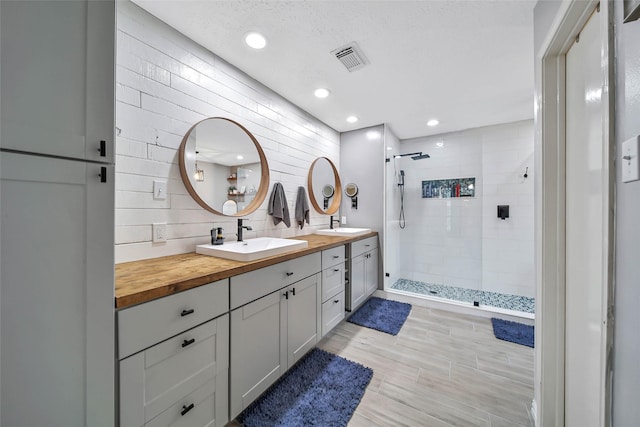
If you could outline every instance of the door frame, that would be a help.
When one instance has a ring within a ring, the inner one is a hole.
[[[540,171],[535,180],[536,295],[535,336],[535,393],[531,411],[536,426],[564,426],[565,372],[565,329],[566,307],[565,290],[566,258],[565,165],[565,56],[595,8],[600,3],[600,22],[604,23],[601,42],[603,91],[602,96],[603,195],[603,228],[606,237],[603,243],[602,311],[603,331],[599,350],[605,365],[600,373],[601,393],[599,426],[610,426],[612,327],[613,323],[614,209],[615,205],[614,194],[615,177],[614,160],[614,90],[613,1],[581,0],[564,0],[539,50],[535,54],[536,66],[540,66],[540,72],[536,79],[536,88],[534,112],[535,126],[535,169]]]

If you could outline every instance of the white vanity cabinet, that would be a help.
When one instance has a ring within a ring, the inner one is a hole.
[[[377,235],[351,243],[351,247],[349,271],[349,286],[350,292],[348,304],[348,308],[352,311],[356,310],[378,287],[378,244]]]
[[[345,317],[345,246],[337,247],[322,251],[322,322],[322,335],[323,337]]]
[[[321,256],[319,252],[236,276],[231,278],[231,331],[230,344],[231,348],[230,389],[230,417],[234,418],[283,374],[292,365],[316,345],[320,334],[320,282]]]
[[[181,425],[198,427],[211,426],[224,426],[228,421],[229,318],[229,280],[225,279],[123,310],[118,311],[120,427],[144,426],[163,427]]]

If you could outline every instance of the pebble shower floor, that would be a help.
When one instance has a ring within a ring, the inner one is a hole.
[[[396,281],[391,287],[393,289],[429,296],[464,302],[468,302],[472,304],[476,301],[483,305],[527,313],[535,313],[535,302],[534,298],[464,288],[420,282],[401,278]]]

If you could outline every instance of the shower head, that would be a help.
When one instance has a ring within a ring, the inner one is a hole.
[[[422,152],[412,152],[414,153],[396,154],[392,157],[397,158],[398,158],[410,156],[414,160],[418,160],[428,158],[431,156],[427,154],[423,154]]]

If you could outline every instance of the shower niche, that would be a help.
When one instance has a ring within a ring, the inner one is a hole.
[[[471,197],[475,197],[475,177],[469,178],[458,178],[452,179],[430,180],[422,181],[422,198],[450,198]]]

